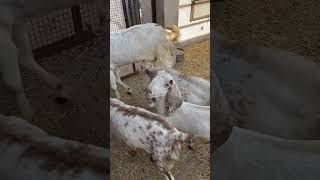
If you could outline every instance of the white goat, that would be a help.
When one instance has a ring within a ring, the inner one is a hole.
[[[147,98],[150,107],[155,107],[158,113],[161,115],[168,117],[168,121],[172,123],[178,129],[185,132],[195,135],[200,135],[204,137],[210,138],[210,106],[202,106],[196,105],[186,102],[184,102],[180,91],[178,86],[171,75],[165,71],[162,70],[157,72],[157,75],[151,80],[146,89]]]
[[[272,179],[277,180],[314,180],[320,178],[319,164],[320,164],[320,140],[290,140],[264,134],[259,132],[259,128],[252,130],[235,127],[236,123],[231,110],[228,105],[228,102],[214,73],[212,73],[213,89],[213,115],[214,117],[212,134],[213,139],[211,148],[213,151],[213,179],[230,180],[238,179],[253,180],[268,180]],[[291,129],[291,125],[289,122],[287,129],[279,129],[284,130]],[[271,122],[276,124],[272,119],[268,118]],[[261,120],[257,119],[258,123]]]
[[[125,88],[128,94],[131,94],[131,91],[129,87],[121,81],[119,73],[119,67],[127,65],[138,62],[153,63],[158,66],[162,66],[171,68],[175,65],[176,55],[175,44],[179,37],[180,32],[177,26],[173,25],[170,27],[164,28],[158,24],[152,23],[145,23],[147,24],[136,25],[127,29],[123,30],[119,32],[110,32],[110,84],[112,90],[114,91],[117,98],[120,99],[120,95],[117,89],[116,83],[118,83]]]
[[[221,83],[221,87],[225,94],[236,121],[238,127],[249,129],[262,133],[288,139],[320,139],[320,123],[319,119],[320,109],[320,66],[308,58],[284,50],[271,48],[259,47],[252,45],[248,45],[243,42],[226,40],[217,34],[213,33],[213,43],[212,52],[214,59],[211,72],[215,72]]]
[[[167,180],[174,180],[174,178],[170,171],[174,164],[174,160],[178,160],[181,149],[181,144],[185,144],[189,146],[195,146],[204,143],[208,143],[208,139],[202,137],[190,135],[179,131],[175,128],[161,116],[138,107],[126,105],[126,104],[114,98],[110,98],[110,106],[111,129],[115,131],[113,133],[118,135],[126,144],[135,149],[138,148],[144,149],[147,153],[151,154],[151,159],[155,164],[159,170],[163,173]]]
[[[181,92],[184,101],[193,104],[205,106],[210,106],[210,81],[197,77],[183,75],[176,71],[176,70],[165,68],[148,68],[147,70],[146,68],[146,73],[149,77],[151,81],[156,75],[157,75],[158,71],[163,70],[170,74],[172,76],[174,80],[177,84]]]
[[[34,16],[42,15],[53,11],[59,8],[69,8],[82,2],[87,2],[89,1],[77,0],[51,0],[47,1],[31,0],[26,1],[12,0],[0,0],[0,9],[1,13],[0,20],[0,47],[1,51],[0,56],[0,73],[5,84],[11,91],[15,93],[17,102],[22,115],[25,119],[30,120],[32,119],[32,111],[28,101],[25,95],[19,65],[21,65],[27,69],[39,75],[39,77],[45,81],[48,85],[57,91],[57,101],[62,103],[66,101],[68,97],[67,89],[57,77],[43,69],[39,64],[37,64],[33,56],[31,44],[29,37],[29,30],[27,18]],[[102,20],[105,15],[104,11],[106,3],[106,0],[97,0],[100,4],[101,9],[98,9],[100,21],[102,24]]]
[[[320,173],[319,169],[320,159],[320,140],[289,140],[261,134],[257,132],[236,127],[233,127],[232,133],[224,144],[217,149],[213,154],[213,178],[221,180],[232,180],[236,179],[255,180],[306,180],[313,180],[320,179]]]
[[[0,179],[7,180],[19,180],[23,179],[42,180],[48,179],[53,180],[105,180],[110,171],[109,167],[107,167],[107,162],[109,159],[109,150],[92,145],[88,145],[73,141],[61,139],[53,136],[50,136],[45,132],[39,128],[30,124],[29,122],[17,117],[0,115],[0,170]]]

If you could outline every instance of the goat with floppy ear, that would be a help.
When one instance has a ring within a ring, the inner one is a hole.
[[[210,106],[201,106],[189,103],[183,101],[182,95],[178,86],[171,75],[164,70],[162,70],[157,72],[157,73],[147,86],[146,90],[148,102],[150,107],[155,107],[159,114],[167,117],[168,121],[172,123],[176,128],[182,131],[190,134],[197,135],[210,139]],[[152,75],[152,71],[150,71],[148,75]]]
[[[210,104],[210,82],[207,80],[200,78],[192,76],[188,76],[181,74],[177,71],[173,69],[168,68],[164,68],[157,67],[153,68],[149,68],[145,70],[146,73],[150,80],[150,81],[154,79],[153,78],[157,76],[158,72],[162,72],[163,71],[171,75],[173,79],[177,84],[181,93],[183,100],[184,101],[193,104],[205,106],[209,106]]]

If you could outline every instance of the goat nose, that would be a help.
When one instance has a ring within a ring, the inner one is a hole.
[[[151,90],[147,89],[145,90],[146,94],[151,94],[153,92]]]

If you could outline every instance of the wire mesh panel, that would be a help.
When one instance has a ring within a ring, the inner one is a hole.
[[[80,5],[81,20],[83,28],[84,31],[89,30],[88,27],[89,26],[90,26],[94,29],[95,29],[99,26],[99,22],[98,15],[96,9],[98,8],[98,4],[96,3],[84,3]]]
[[[122,29],[125,29],[126,27],[125,17],[124,12],[122,1],[123,0],[111,0],[110,3],[110,31],[112,32],[116,32]]]
[[[31,26],[32,31],[30,33],[32,46],[34,50],[35,49],[54,43],[71,36],[75,33],[72,17],[71,9],[65,9],[61,10],[58,10],[54,12],[44,16],[32,18],[33,19],[29,19],[29,23]]]
[[[140,6],[140,17],[142,25],[144,23],[148,23],[153,22],[152,4],[151,0],[139,0]]]
[[[74,46],[78,43],[82,42],[80,38],[87,40],[88,37],[79,35],[80,34],[88,31],[90,26],[94,30],[99,24],[98,16],[96,9],[98,8],[98,4],[94,3],[84,3],[80,5],[70,8],[57,10],[49,14],[42,16],[28,19],[31,26],[30,34],[32,47],[35,53],[38,49],[45,50],[45,53],[39,53],[42,55],[52,51],[59,51],[58,49],[70,48],[60,45],[70,44],[66,46]],[[139,23],[143,23],[154,22],[155,18],[155,13],[151,10],[154,8],[155,0],[110,0],[110,28],[111,32],[116,32]],[[130,66],[121,69],[121,76],[127,75],[135,71],[134,65]],[[60,44],[55,46],[54,44]]]
[[[96,3],[91,2],[75,6],[71,8],[59,9],[42,16],[34,17],[28,19],[31,26],[30,34],[32,47],[35,55],[37,57],[49,56],[62,50],[70,48],[84,41],[88,40],[93,37],[93,33],[87,30],[95,30],[99,24],[98,11],[96,11],[98,7]],[[90,25],[91,29],[87,26]]]
[[[152,0],[111,0],[110,3],[110,31],[113,32],[117,32],[130,26],[132,26],[136,24],[154,22],[155,17],[154,19],[153,17],[154,15],[152,9]],[[134,64],[125,66],[120,69],[120,75],[121,77],[130,75],[131,74],[135,73],[135,72],[140,69],[137,67],[140,67],[140,63],[136,63]]]
[[[123,2],[122,0],[111,0],[110,3],[110,32],[117,32],[121,30],[126,28],[125,16]],[[133,65],[129,65],[122,67],[120,70],[120,76],[122,77],[129,74],[134,73]]]

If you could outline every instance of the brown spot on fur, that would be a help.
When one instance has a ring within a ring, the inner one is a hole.
[[[149,123],[147,127],[147,130],[150,130],[152,126],[151,127],[151,123]]]
[[[133,132],[136,132],[136,130],[137,129],[133,128]]]
[[[139,125],[139,129],[142,130],[142,127],[140,126]]]
[[[157,134],[159,136],[163,135],[163,132],[162,131],[158,131]]]
[[[169,130],[173,129],[173,127],[167,122],[165,118],[159,115],[148,111],[141,108],[127,105],[124,105],[116,103],[110,102],[110,106],[116,108],[118,112],[122,112],[123,115],[128,116],[134,116],[132,117],[139,116],[143,117],[146,119],[152,121],[156,121],[160,124],[165,128]]]
[[[155,136],[151,133],[149,134],[152,139],[155,140],[156,140]]]
[[[129,126],[128,125],[128,122],[126,122],[124,126],[125,127]]]

